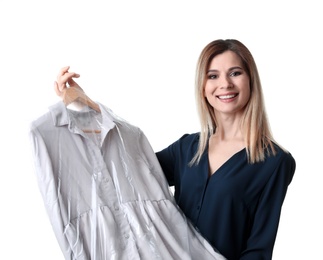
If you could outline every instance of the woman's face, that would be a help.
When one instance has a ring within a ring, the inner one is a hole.
[[[230,115],[229,114],[241,113],[247,104],[250,97],[250,80],[246,71],[244,70],[242,62],[238,55],[231,51],[226,51],[223,53],[218,55],[213,58],[207,73],[207,79],[204,91],[204,94],[208,102],[213,108],[216,114],[222,113]]]

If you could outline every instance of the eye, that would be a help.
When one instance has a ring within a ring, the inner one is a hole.
[[[230,73],[230,77],[233,77],[241,75],[243,73],[240,71],[234,71]]]
[[[216,79],[219,77],[215,74],[210,74],[206,77],[209,79]]]

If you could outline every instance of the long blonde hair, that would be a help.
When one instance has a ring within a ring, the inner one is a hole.
[[[235,53],[240,57],[245,70],[250,79],[250,98],[245,108],[241,126],[244,136],[249,163],[253,163],[263,161],[268,153],[275,154],[273,142],[274,140],[269,125],[265,109],[262,89],[257,67],[253,57],[247,47],[237,40],[233,39],[211,41],[202,51],[198,60],[196,70],[195,92],[197,106],[201,127],[198,149],[190,164],[192,165],[199,162],[206,148],[210,136],[215,133],[216,127],[216,119],[213,108],[208,102],[204,94],[204,90],[207,78],[207,72],[211,62],[214,57],[224,52],[229,50]]]

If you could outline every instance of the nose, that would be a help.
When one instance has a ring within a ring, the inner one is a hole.
[[[219,87],[223,89],[228,88],[232,88],[233,86],[233,84],[231,80],[228,76],[223,76],[219,78]]]

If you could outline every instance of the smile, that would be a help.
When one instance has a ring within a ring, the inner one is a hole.
[[[220,95],[216,97],[220,98],[218,99],[225,100],[234,98],[239,95],[237,94],[230,94],[228,95]]]

